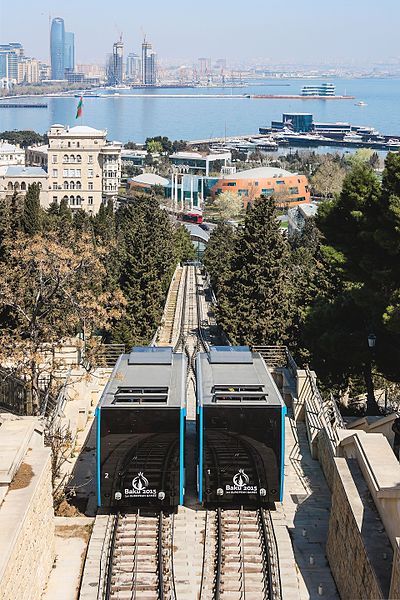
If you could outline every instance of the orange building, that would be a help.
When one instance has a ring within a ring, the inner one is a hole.
[[[311,201],[307,177],[303,175],[298,175],[279,168],[265,167],[260,167],[232,174],[228,174],[224,175],[213,184],[211,188],[211,194],[214,198],[220,193],[228,191],[239,194],[243,199],[245,207],[256,198],[262,195],[273,196],[276,200],[277,205],[281,207],[291,207]]]

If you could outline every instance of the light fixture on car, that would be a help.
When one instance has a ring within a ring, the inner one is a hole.
[[[158,499],[162,501],[164,500],[166,495],[165,492],[161,491],[158,494]]]
[[[223,496],[224,492],[222,488],[217,488],[217,496]]]
[[[122,498],[122,493],[120,492],[116,492],[115,495],[115,500],[121,500]]]

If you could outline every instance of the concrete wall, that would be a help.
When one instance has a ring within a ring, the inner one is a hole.
[[[26,449],[9,485],[0,508],[0,600],[40,600],[54,562],[54,516],[52,500],[51,475],[51,459],[50,450],[29,441]],[[2,448],[2,437],[1,430],[5,427],[4,423],[0,428],[0,453]]]
[[[335,465],[335,472],[332,493],[332,508],[330,518],[327,545],[327,554],[331,569],[342,600],[353,600],[357,598],[365,600],[375,600],[387,597],[382,590],[374,569],[371,563],[362,531],[363,525],[364,507],[345,458],[334,459]]]
[[[393,563],[391,583],[390,592],[389,596],[390,600],[397,600],[400,596],[400,538],[397,538],[396,542],[396,546]]]

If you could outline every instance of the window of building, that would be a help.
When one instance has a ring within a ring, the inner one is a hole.
[[[79,182],[76,182],[76,186],[74,187],[78,190],[81,190],[82,189],[81,182],[77,181]]]
[[[63,177],[68,177],[69,175],[69,170],[67,169],[63,169]]]
[[[93,196],[89,196],[88,199],[88,203],[89,205],[93,205]]]
[[[64,201],[68,202],[68,197],[66,194],[63,198]]]
[[[57,163],[57,155],[52,155],[52,163],[55,164]]]
[[[42,189],[42,183],[40,182],[38,182],[38,185],[39,189]]]
[[[75,176],[77,177],[81,177],[81,169],[76,169],[75,172]]]
[[[64,155],[63,157],[63,161],[64,163],[68,163],[69,162],[69,158],[68,155]]]
[[[239,189],[238,192],[240,196],[247,196],[249,195],[249,191],[246,189]]]
[[[24,190],[22,191],[26,190],[26,184],[27,183],[23,182],[21,184],[21,190]]]
[[[75,184],[72,180],[70,183],[70,189],[73,190],[75,189]]]
[[[257,180],[254,185],[257,187],[259,186],[259,182]]]
[[[82,200],[81,196],[78,195],[76,198],[76,204],[77,206],[81,206],[82,202]]]
[[[69,149],[71,147],[71,143],[69,140],[67,145]]]
[[[93,155],[89,155],[88,157],[88,161],[89,163],[93,163]]]
[[[53,183],[53,190],[57,190],[58,188],[58,187],[57,183]]]
[[[289,187],[289,193],[292,194],[297,194],[299,193],[299,189],[296,185],[295,187]]]
[[[93,177],[93,169],[88,169],[88,177]]]
[[[74,163],[76,162],[75,159],[75,155],[70,155],[69,161],[70,163]]]
[[[57,176],[58,178],[58,169],[52,169],[52,177],[56,178]]]
[[[55,204],[58,200],[57,196],[53,196],[53,201]]]
[[[299,197],[295,200],[299,202],[303,202],[305,201],[305,197]]]
[[[81,155],[77,155],[76,158],[76,162],[78,162],[78,163],[82,162],[82,159]]]
[[[228,182],[227,186],[228,185],[230,187],[234,187],[236,186],[236,182]]]
[[[285,183],[285,181],[281,180],[277,180],[276,183],[278,185],[284,185]]]
[[[66,180],[63,185],[64,189],[64,190],[68,190],[69,188],[69,184]]]
[[[9,182],[8,185],[8,190],[13,190],[13,186],[12,182]]]
[[[263,188],[261,191],[262,194],[265,195],[269,196],[273,194],[274,193],[274,189],[272,188]]]
[[[77,140],[76,145],[79,149],[80,145],[80,142],[78,141]]]
[[[93,190],[93,182],[89,182],[88,184],[88,188],[89,190]]]
[[[75,197],[71,195],[70,198],[70,205],[75,205]]]

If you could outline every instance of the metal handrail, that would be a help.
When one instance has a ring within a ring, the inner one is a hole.
[[[113,529],[110,542],[108,555],[107,566],[107,570],[106,568],[107,575],[105,591],[105,597],[104,595],[105,600],[110,600],[111,596],[112,574],[113,564],[113,560],[115,545],[117,529],[119,523],[120,513],[117,513],[116,517],[115,517]]]

